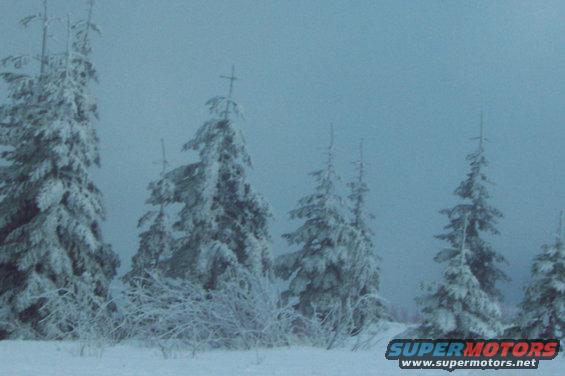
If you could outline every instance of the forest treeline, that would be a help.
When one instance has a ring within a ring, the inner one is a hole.
[[[209,117],[183,146],[187,163],[173,167],[167,162],[164,145],[161,173],[148,186],[148,210],[139,220],[139,246],[120,290],[109,289],[120,262],[117,253],[103,239],[100,223],[104,218],[103,197],[90,174],[100,161],[95,125],[99,112],[90,88],[97,79],[90,40],[99,31],[92,19],[93,0],[84,20],[66,19],[66,49],[54,53],[49,46],[52,21],[46,0],[39,14],[22,18],[21,25],[38,28],[42,47],[38,54],[4,57],[0,76],[7,90],[0,107],[0,141],[2,148],[0,174],[0,338],[47,339],[74,339],[105,342],[139,340],[170,349],[175,346],[189,346],[192,350],[309,344],[331,348],[358,337],[357,348],[379,328],[379,324],[392,318],[380,293],[380,258],[377,254],[367,200],[366,166],[362,142],[354,166],[354,178],[346,184],[348,194],[344,196],[335,162],[333,127],[319,168],[309,174],[313,189],[302,197],[289,215],[299,226],[285,235],[290,251],[275,258],[271,244],[269,205],[247,178],[252,161],[238,127],[239,107],[233,96],[233,68],[228,94],[208,99]],[[565,338],[565,260],[561,222],[553,242],[543,246],[533,265],[531,280],[517,316],[511,323],[503,319],[500,307],[502,296],[496,285],[508,279],[500,267],[506,260],[488,241],[489,236],[498,235],[497,224],[503,214],[492,205],[485,173],[487,162],[482,126],[475,150],[467,156],[469,171],[455,191],[459,204],[441,211],[448,223],[437,238],[447,243],[434,259],[445,267],[442,280],[425,288],[417,299],[423,316],[411,335],[423,338],[494,338],[498,337]]]

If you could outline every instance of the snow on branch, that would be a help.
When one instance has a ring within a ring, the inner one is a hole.
[[[258,277],[246,271],[241,270],[228,282],[223,282],[219,289],[207,292],[195,284],[185,281],[164,278],[154,274],[148,278],[140,279],[125,291],[125,301],[124,314],[126,322],[125,327],[129,338],[141,340],[160,347],[184,345],[195,351],[212,348],[249,349],[256,347],[268,347],[288,345],[300,340],[301,334],[297,332],[296,327],[306,328],[311,324],[288,306],[280,304],[277,293],[268,279]]]

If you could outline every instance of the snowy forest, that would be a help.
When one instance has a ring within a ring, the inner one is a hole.
[[[491,157],[513,139],[499,138],[490,115],[497,109],[473,107],[468,131],[455,147],[434,149],[433,153],[457,164],[450,174],[426,160],[417,147],[399,141],[396,148],[422,170],[435,169],[434,176],[446,175],[445,183],[432,189],[443,200],[428,202],[430,213],[416,213],[409,207],[380,212],[388,193],[404,201],[407,188],[414,200],[420,200],[418,187],[390,186],[381,166],[393,157],[374,152],[379,146],[371,136],[349,129],[346,116],[319,117],[318,132],[305,152],[278,154],[267,160],[253,151],[269,152],[271,147],[257,144],[287,142],[277,118],[254,120],[254,98],[239,99],[239,84],[255,78],[236,63],[222,61],[223,70],[201,78],[215,93],[195,91],[194,116],[184,110],[179,115],[181,132],[171,137],[166,120],[150,119],[153,137],[130,150],[125,142],[119,152],[151,161],[146,167],[123,166],[101,175],[106,159],[105,136],[98,138],[107,118],[101,86],[130,85],[115,77],[108,81],[98,67],[99,52],[116,37],[97,25],[108,15],[100,10],[122,2],[75,1],[66,6],[73,12],[64,14],[55,0],[36,0],[27,5],[36,13],[3,15],[3,24],[28,42],[0,59],[0,364],[0,371],[18,375],[79,374],[78,368],[102,367],[95,374],[120,374],[115,367],[131,368],[123,358],[150,357],[135,374],[154,374],[158,363],[165,374],[187,374],[188,363],[202,374],[342,374],[389,375],[402,373],[383,358],[383,347],[390,338],[540,338],[565,340],[565,280],[563,150],[565,135],[556,131],[550,142],[534,151],[556,158],[554,197],[543,196],[547,228],[532,236],[537,245],[514,254],[503,244],[518,245],[502,229],[507,214],[499,205],[514,187],[500,184]],[[397,238],[412,238],[416,246],[403,258],[382,244],[392,235],[380,223],[397,223]],[[62,348],[72,354],[51,370],[33,371],[18,354],[36,352],[39,367]],[[138,169],[144,196],[141,200],[118,182]],[[189,92],[191,84],[140,77],[139,93],[172,83]],[[438,216],[420,223],[426,239],[417,239],[401,216]],[[401,301],[394,297],[402,290],[404,272],[420,286]],[[129,251],[106,234],[125,231],[135,244]],[[153,105],[175,113],[183,103],[161,99]],[[117,210],[105,198],[112,189],[123,191]],[[284,204],[269,199],[270,191],[291,192]],[[126,218],[134,217],[138,227],[110,228]],[[154,51],[164,71],[168,69],[168,53]],[[280,99],[271,106],[292,109],[293,100]],[[274,129],[270,140],[255,138],[254,127],[262,128],[262,136]],[[530,225],[526,206],[517,222]],[[516,257],[525,265],[518,273],[512,268]],[[272,180],[280,172],[296,180]],[[561,359],[548,366],[560,370]],[[186,70],[199,56],[186,60]],[[524,173],[523,180],[536,180]],[[122,100],[135,103],[134,96]]]

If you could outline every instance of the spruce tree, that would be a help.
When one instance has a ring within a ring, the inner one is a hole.
[[[374,219],[373,215],[366,211],[366,197],[369,191],[365,178],[366,173],[363,152],[363,142],[360,146],[360,158],[355,163],[357,178],[349,183],[350,193],[348,197],[351,205],[351,225],[352,229],[351,242],[350,270],[348,274],[350,278],[350,293],[353,303],[353,318],[355,327],[360,329],[365,323],[387,316],[384,307],[379,297],[379,286],[380,278],[379,259],[376,253],[373,238],[374,234],[369,224],[369,220]]]
[[[62,55],[45,55],[47,27],[44,28],[40,75],[35,77],[20,73],[6,72],[2,76],[10,88],[9,102],[0,109],[2,124],[2,139],[7,150],[1,155],[7,163],[0,174],[0,213],[0,301],[3,308],[2,327],[3,334],[18,337],[52,337],[73,329],[66,323],[59,325],[43,318],[50,317],[48,299],[57,299],[53,292],[70,293],[88,300],[88,305],[82,308],[94,312],[107,303],[109,283],[114,276],[119,263],[116,255],[102,239],[100,224],[104,214],[101,194],[90,177],[89,169],[99,163],[96,134],[92,122],[96,115],[96,106],[87,86],[96,76],[85,46],[87,39],[81,38],[92,25],[90,21],[72,25],[69,20],[67,51]],[[44,26],[48,24],[46,9],[41,18]]]
[[[134,284],[139,281],[135,280],[147,278],[155,274],[159,274],[165,270],[165,266],[171,255],[174,240],[171,232],[169,216],[166,210],[168,205],[173,202],[174,194],[174,186],[166,174],[168,164],[165,156],[165,152],[163,140],[161,140],[162,154],[162,171],[159,179],[150,183],[148,187],[150,195],[146,203],[156,208],[147,212],[139,219],[138,228],[147,228],[139,235],[140,241],[137,253],[133,256],[131,269],[123,278],[124,282]]]
[[[437,255],[436,261],[441,262],[451,258],[450,252],[461,248],[460,242],[464,219],[468,219],[466,234],[467,244],[470,254],[470,266],[473,274],[479,282],[482,290],[500,299],[501,295],[495,284],[499,281],[508,279],[504,272],[499,268],[498,264],[505,261],[504,257],[495,251],[492,247],[484,238],[484,234],[500,234],[496,227],[498,221],[502,216],[501,212],[489,204],[490,196],[487,189],[488,180],[484,172],[488,164],[485,154],[484,147],[485,140],[483,130],[483,121],[481,116],[481,131],[477,150],[467,156],[470,167],[470,171],[465,179],[454,192],[461,199],[461,203],[451,208],[442,210],[441,213],[446,215],[450,223],[444,228],[447,232],[435,237],[449,243],[450,247]]]
[[[336,184],[339,179],[334,166],[333,127],[324,167],[311,173],[315,181],[315,191],[299,200],[298,207],[290,212],[290,218],[303,221],[302,225],[294,231],[283,235],[290,245],[296,245],[300,247],[297,251],[280,256],[277,261],[277,274],[285,280],[290,280],[288,288],[281,296],[285,300],[296,298],[295,308],[301,313],[310,317],[316,315],[323,320],[330,314],[339,309],[339,317],[347,314],[344,310],[349,304],[351,279],[349,272],[351,268],[350,260],[352,239],[350,222],[345,214],[343,201],[337,191]]]
[[[535,258],[532,268],[532,280],[526,290],[524,299],[521,305],[521,311],[518,321],[522,338],[535,338],[558,339],[565,342],[565,250],[563,242],[563,212],[561,212],[560,221],[554,244],[542,246],[542,252]]]
[[[423,322],[419,329],[419,337],[424,338],[493,338],[499,335],[503,329],[500,320],[500,309],[495,299],[481,288],[479,281],[472,272],[470,262],[472,253],[467,247],[466,234],[467,218],[464,218],[458,249],[450,249],[446,261],[447,265],[445,269],[443,282],[436,286],[429,286],[426,294],[416,300],[422,308]]]
[[[175,185],[175,201],[182,205],[178,218],[173,227],[182,234],[172,254],[168,275],[188,279],[209,290],[218,288],[221,282],[231,278],[234,272],[242,269],[256,276],[263,276],[269,274],[272,267],[272,261],[268,223],[271,215],[269,206],[253,188],[247,177],[247,171],[251,166],[251,161],[247,151],[243,137],[234,125],[231,114],[239,116],[239,107],[232,97],[233,83],[235,79],[232,67],[232,75],[227,77],[230,81],[230,88],[228,96],[214,97],[207,102],[212,117],[201,126],[194,137],[184,145],[184,151],[197,152],[198,161],[174,169],[169,175]]]

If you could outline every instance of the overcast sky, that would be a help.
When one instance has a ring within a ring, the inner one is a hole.
[[[95,38],[93,58],[101,78],[96,90],[102,119],[97,123],[103,167],[93,173],[104,194],[107,213],[103,234],[122,258],[122,273],[126,271],[137,246],[136,220],[145,211],[146,185],[159,174],[160,138],[164,138],[173,167],[191,159],[179,150],[206,118],[206,99],[226,92],[227,83],[218,77],[236,64],[235,96],[245,110],[245,121],[237,123],[244,132],[255,167],[250,176],[258,189],[272,205],[275,216],[272,226],[275,255],[289,250],[279,235],[296,227],[286,215],[301,196],[312,191],[313,185],[307,174],[322,164],[322,149],[329,141],[329,123],[335,123],[338,167],[345,182],[352,177],[351,161],[356,158],[359,140],[365,139],[370,189],[369,210],[375,214],[376,247],[382,258],[382,295],[394,304],[411,308],[420,282],[437,278],[441,269],[431,259],[445,245],[433,239],[447,222],[437,211],[457,203],[453,191],[468,172],[464,156],[476,148],[480,112],[484,112],[490,166],[487,173],[493,182],[492,203],[506,215],[500,224],[501,235],[491,241],[510,261],[504,268],[513,280],[502,286],[510,304],[520,299],[531,261],[543,243],[554,239],[559,209],[565,207],[565,1],[396,1],[291,1],[97,0],[94,18],[104,35]],[[0,0],[0,55],[39,52],[40,36],[37,24],[23,30],[17,20],[40,10],[40,0]],[[63,16],[83,17],[86,6],[79,0],[50,0],[52,13]],[[57,50],[64,40],[64,27],[54,26],[51,47]]]

